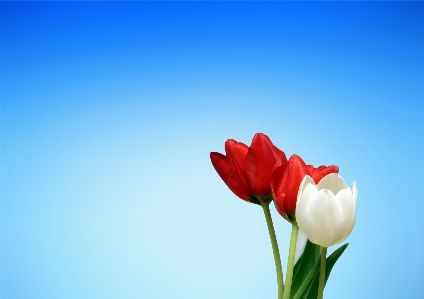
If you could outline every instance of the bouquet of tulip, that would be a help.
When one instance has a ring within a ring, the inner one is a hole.
[[[226,155],[215,152],[210,153],[211,162],[219,175],[232,192],[240,198],[248,202],[256,204],[263,208],[272,246],[276,268],[278,291],[278,299],[323,299],[323,290],[332,268],[349,244],[344,244],[327,257],[327,248],[343,241],[352,231],[356,221],[355,211],[357,198],[357,189],[354,182],[351,190],[338,173],[340,169],[336,166],[321,166],[316,168],[311,165],[307,165],[298,155],[293,155],[287,160],[285,153],[273,145],[269,137],[261,133],[257,133],[254,137],[250,147],[240,142],[230,139],[226,141],[225,146]],[[285,284],[283,280],[283,274],[280,255],[269,206],[272,200],[279,214],[292,225]]]

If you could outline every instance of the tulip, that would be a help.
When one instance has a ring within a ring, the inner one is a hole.
[[[318,290],[318,299],[322,299],[325,281],[325,275],[327,247],[341,242],[346,239],[353,229],[356,222],[356,217],[355,213],[358,192],[356,187],[356,183],[352,183],[352,191],[346,184],[342,177],[334,173],[327,175],[317,183],[309,176],[305,176],[300,185],[297,202],[296,216],[297,224],[311,242],[321,246],[321,255],[320,272]]]
[[[340,169],[336,166],[322,166],[315,168],[311,165],[307,165],[299,156],[294,154],[290,158],[288,162],[282,161],[277,163],[273,168],[271,176],[271,186],[273,193],[275,206],[280,215],[290,222],[292,223],[296,223],[296,219],[295,215],[299,188],[300,184],[306,175],[310,176],[317,183],[326,175],[332,173],[337,173]]]
[[[317,185],[310,176],[305,176],[300,185],[298,194],[296,214],[296,220],[299,227],[311,242],[323,247],[327,247],[342,242],[352,231],[356,221],[356,216],[354,213],[356,206],[358,191],[357,193],[356,183],[352,184],[352,190],[348,187],[342,177],[334,173],[326,175]]]
[[[284,152],[274,146],[267,135],[260,133],[256,133],[253,139],[250,147],[240,142],[230,139],[226,140],[225,147],[226,155],[215,152],[210,153],[211,161],[215,169],[225,183],[234,194],[246,201],[260,205],[264,204],[268,204],[272,201],[272,197],[270,183],[271,172],[275,164],[280,161],[286,162],[287,160]]]
[[[273,251],[276,269],[278,289],[278,299],[282,296],[284,289],[283,275],[280,256],[274,228],[269,207],[269,204],[272,200],[272,194],[270,184],[271,172],[275,164],[280,161],[287,162],[284,152],[274,146],[268,136],[261,133],[256,133],[249,148],[243,143],[230,139],[226,141],[225,146],[226,155],[215,152],[210,153],[211,161],[215,169],[225,183],[234,194],[246,201],[257,204],[262,206],[264,213],[269,233]]]
[[[305,176],[311,177],[317,182],[329,173],[338,172],[338,166],[321,166],[316,168],[311,165],[307,165],[300,157],[294,154],[290,158],[288,162],[282,161],[277,163],[273,168],[271,176],[271,188],[273,192],[274,202],[276,209],[285,219],[292,223],[292,229],[287,267],[286,283],[283,295],[283,299],[289,299],[291,290],[293,271],[295,261],[296,251],[298,251],[298,245],[303,249],[306,244],[306,238],[303,238],[303,243],[298,241],[299,228],[296,222],[296,209],[299,187]]]

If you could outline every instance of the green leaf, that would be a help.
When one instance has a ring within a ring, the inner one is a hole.
[[[317,298],[317,294],[319,278],[319,270],[318,270],[313,277],[305,291],[301,294],[300,299],[307,299],[311,298],[315,299]],[[320,264],[320,261],[318,261],[318,264]]]
[[[320,253],[320,246],[310,243],[308,240],[303,254],[295,266],[294,271],[295,275],[293,281],[292,289],[290,299],[295,297],[301,299],[316,299],[318,292],[319,275]],[[326,260],[325,282],[327,282],[329,276],[333,267],[348,245],[348,243],[343,245],[333,252]],[[303,292],[300,289],[302,284],[308,276],[312,278]],[[303,293],[298,294],[299,291]]]
[[[343,253],[349,244],[350,243],[347,243],[341,246],[330,255],[326,260],[325,283],[326,283],[333,267],[339,258]]]
[[[294,298],[298,292],[302,284],[308,276],[312,275],[314,274],[310,272],[316,272],[316,267],[314,268],[315,263],[320,262],[320,246],[314,244],[307,240],[304,252],[297,262],[294,267],[293,274],[293,279],[291,291],[290,298]]]
[[[339,258],[343,253],[349,244],[347,243],[346,243],[333,252],[326,260],[325,283],[326,283],[333,267]],[[320,270],[318,268],[318,270],[313,280],[311,288],[307,295],[307,297],[302,297],[302,299],[316,299],[318,295],[319,277]]]

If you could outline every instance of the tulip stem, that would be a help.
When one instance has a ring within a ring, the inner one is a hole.
[[[282,267],[279,250],[275,232],[273,224],[269,207],[269,204],[264,204],[262,205],[264,212],[265,216],[270,237],[273,251],[276,269],[277,278],[278,290],[278,299],[282,298],[283,293],[284,289],[284,285]]]
[[[318,297],[316,298],[321,299],[323,298],[323,292],[325,283],[325,279],[326,261],[327,247],[321,247],[321,254],[320,273],[319,280]]]
[[[286,279],[285,287],[283,295],[283,299],[289,299],[290,297],[292,283],[293,273],[294,261],[295,257],[296,247],[298,232],[298,228],[297,224],[292,224],[292,230],[291,235],[289,252],[287,268]]]

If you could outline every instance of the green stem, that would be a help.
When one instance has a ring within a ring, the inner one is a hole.
[[[292,224],[292,229],[290,242],[290,246],[288,259],[287,270],[285,287],[283,295],[283,299],[289,299],[291,290],[293,274],[294,261],[295,257],[296,247],[298,232],[298,228],[297,224]]]
[[[278,245],[272,220],[269,207],[269,204],[264,204],[262,205],[264,212],[265,216],[270,237],[273,251],[276,269],[277,278],[278,290],[278,299],[280,299],[282,296],[284,289],[283,275],[281,261],[279,252]]]
[[[325,277],[326,261],[327,247],[321,247],[321,258],[320,273],[319,280],[318,297],[316,298],[321,299],[323,298],[323,293],[325,282]]]

